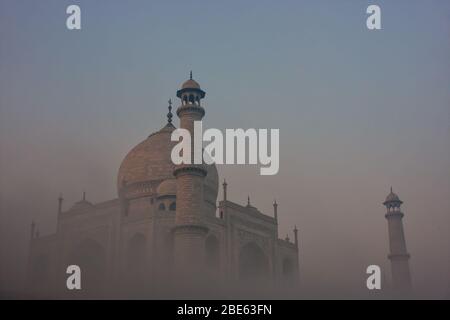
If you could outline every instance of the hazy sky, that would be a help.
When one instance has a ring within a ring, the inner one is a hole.
[[[88,199],[95,203],[116,197],[116,176],[121,160],[133,146],[164,125],[167,103],[191,71],[206,93],[204,126],[220,128],[280,128],[280,173],[274,177],[260,176],[257,167],[220,166],[218,174],[229,182],[229,199],[244,204],[249,193],[253,204],[267,214],[272,214],[271,202],[275,196],[279,203],[280,235],[283,239],[295,224],[299,227],[301,276],[306,287],[338,290],[347,286],[364,286],[365,267],[378,263],[389,280],[387,224],[382,204],[391,184],[404,202],[404,224],[414,285],[426,297],[442,297],[450,285],[450,1],[440,1],[263,1],[34,1],[0,0],[0,291],[10,288],[13,277],[23,271],[27,256],[29,224],[34,217],[43,235],[55,231],[57,195],[63,191],[66,209],[86,190]],[[82,31],[68,31],[65,26],[66,6],[77,3],[82,9]],[[369,31],[366,27],[366,9],[369,4],[379,4],[382,11],[382,31]]]

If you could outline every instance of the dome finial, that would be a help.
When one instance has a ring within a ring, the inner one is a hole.
[[[168,109],[169,111],[167,115],[168,120],[168,124],[172,124],[172,119],[173,115],[171,111],[172,109],[172,102],[170,98],[168,101],[169,106],[168,104]]]
[[[391,185],[390,190],[390,192],[393,193],[393,189]]]
[[[193,74],[191,69],[190,74],[190,80],[194,79],[193,78]]]

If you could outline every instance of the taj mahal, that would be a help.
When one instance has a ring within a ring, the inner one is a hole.
[[[219,197],[219,175],[215,164],[173,164],[170,154],[176,142],[172,141],[171,134],[177,128],[172,124],[172,104],[169,100],[167,123],[130,150],[121,163],[117,177],[117,198],[100,203],[91,203],[85,195],[67,210],[63,210],[63,197],[58,198],[57,228],[54,234],[42,236],[33,221],[30,232],[30,250],[28,262],[28,291],[36,297],[107,297],[111,294],[122,298],[173,297],[175,292],[192,292],[200,288],[209,288],[204,293],[210,294],[222,288],[252,288],[258,290],[264,287],[275,286],[298,288],[301,281],[299,266],[299,243],[297,226],[293,226],[293,241],[288,237],[280,239],[278,233],[278,204],[274,201],[272,214],[263,213],[248,200],[244,205],[234,202],[227,198],[227,182],[223,180]],[[401,199],[391,190],[383,203],[386,208],[390,250],[388,257],[391,264],[392,282],[398,292],[411,292],[411,282],[409,260],[402,220]],[[206,112],[201,103],[206,94],[190,74],[190,79],[184,82],[176,94],[180,101],[176,113],[179,119],[179,127],[187,130],[194,136],[194,122],[202,120]],[[72,265],[80,267],[82,283],[80,292],[72,292],[66,287],[67,268]]]
[[[54,234],[43,236],[38,234],[36,226],[32,223],[28,270],[30,290],[37,294],[56,296],[67,294],[66,281],[66,268],[70,265],[78,265],[82,271],[82,291],[94,298],[112,290],[133,293],[157,291],[170,279],[181,281],[200,278],[225,283],[253,281],[271,283],[283,282],[295,285],[299,277],[299,244],[297,227],[293,228],[293,240],[278,238],[278,204],[273,202],[273,214],[262,213],[248,200],[246,204],[238,204],[227,198],[227,182],[221,183],[222,191],[219,199],[219,176],[215,164],[174,165],[171,159],[171,151],[175,143],[171,139],[171,134],[175,129],[172,120],[172,106],[170,101],[167,123],[129,151],[120,165],[117,178],[117,198],[101,203],[91,203],[85,196],[67,210],[63,210],[63,197],[59,197],[57,229]],[[189,130],[193,135],[193,122],[202,120],[206,112],[201,103],[205,93],[191,76],[176,93],[181,102],[176,112],[180,120],[180,127]]]

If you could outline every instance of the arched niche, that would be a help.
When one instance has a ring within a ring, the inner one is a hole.
[[[269,272],[269,262],[267,257],[261,248],[255,242],[250,242],[243,246],[240,251],[239,256],[239,278],[242,280],[258,280],[267,279]]]
[[[295,268],[294,263],[292,259],[288,257],[285,257],[282,262],[282,274],[284,278],[292,278],[294,275]]]
[[[206,266],[211,270],[218,270],[220,266],[220,248],[219,241],[216,236],[211,234],[206,238],[205,243],[205,248],[206,252],[205,256],[206,262]]]
[[[141,233],[136,233],[130,238],[128,242],[127,253],[127,262],[128,270],[133,272],[134,271],[145,270],[146,258],[146,249],[147,245],[146,237]]]
[[[33,259],[32,268],[31,272],[32,278],[31,280],[34,288],[39,290],[41,289],[40,287],[48,281],[49,275],[49,259],[47,255],[45,254],[40,254]]]
[[[101,292],[104,288],[105,283],[106,265],[106,254],[104,249],[97,241],[90,239],[85,239],[78,244],[73,250],[69,258],[69,263],[80,267],[81,271],[81,285],[85,293],[94,295]]]

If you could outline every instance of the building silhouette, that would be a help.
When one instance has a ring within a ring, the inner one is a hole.
[[[250,281],[297,285],[299,272],[298,253],[298,230],[294,229],[294,241],[278,239],[278,205],[275,201],[273,215],[267,215],[261,212],[248,201],[245,206],[229,200],[227,196],[227,182],[223,182],[223,198],[218,202],[219,177],[216,165],[174,165],[171,159],[171,150],[176,143],[170,140],[175,127],[172,123],[172,104],[170,100],[166,124],[129,151],[120,165],[117,181],[117,198],[101,203],[90,203],[83,192],[83,198],[64,212],[62,194],[58,199],[58,217],[56,233],[38,237],[36,224],[32,223],[28,272],[30,290],[36,294],[55,296],[69,294],[66,285],[66,268],[70,265],[79,265],[82,271],[82,292],[88,296],[100,297],[112,292],[128,297],[139,297],[153,294],[166,288],[170,282],[173,286],[184,285],[188,288],[204,279],[206,287],[211,282],[224,284],[243,283]],[[201,103],[206,94],[194,79],[190,77],[176,93],[181,103],[175,112],[180,120],[180,127],[189,130],[194,137],[193,122],[201,120],[206,112]]]

